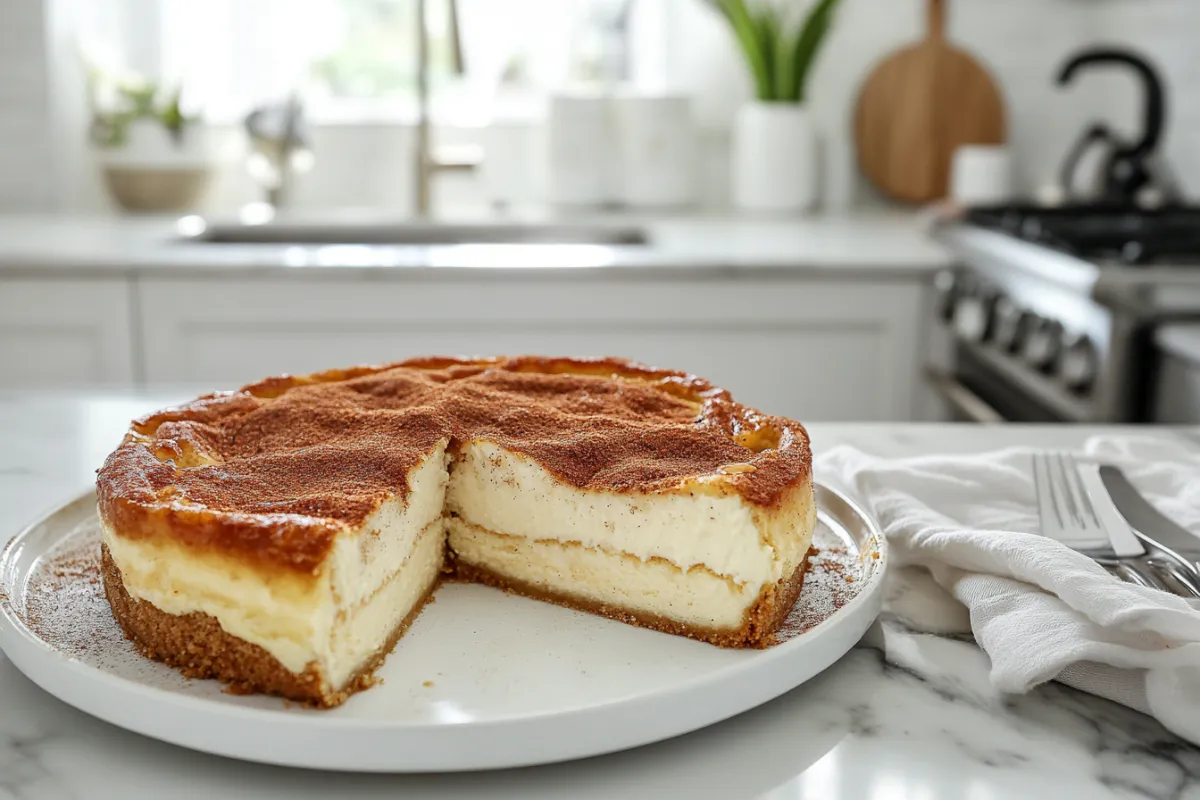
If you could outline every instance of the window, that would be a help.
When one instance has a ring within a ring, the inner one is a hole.
[[[122,42],[116,44],[136,70],[183,84],[188,102],[216,121],[239,119],[251,106],[301,91],[312,119],[322,122],[407,119],[414,111],[416,71],[416,0],[108,0],[124,17]],[[431,52],[434,113],[440,121],[468,125],[487,120],[498,105],[534,106],[538,95],[571,79],[615,78],[651,84],[660,79],[664,9],[672,0],[459,0],[459,17],[467,75],[458,78],[449,71],[451,42],[446,0],[427,0]]]

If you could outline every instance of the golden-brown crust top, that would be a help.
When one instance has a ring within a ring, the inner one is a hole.
[[[323,561],[339,530],[360,524],[386,497],[408,493],[407,473],[441,443],[483,438],[532,458],[565,483],[590,491],[667,492],[690,480],[723,471],[722,484],[761,508],[777,505],[788,489],[810,477],[811,457],[806,431],[798,422],[763,414],[733,401],[728,392],[694,376],[620,360],[523,357],[489,359],[423,358],[387,365],[269,378],[232,393],[216,394],[136,420],[126,438],[98,473],[100,513],[123,536],[137,536],[139,531],[165,530],[184,544],[222,548],[287,568],[311,572]]]

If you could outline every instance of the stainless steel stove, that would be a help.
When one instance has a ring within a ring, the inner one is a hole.
[[[1074,199],[1072,203],[1052,208],[1017,205],[969,209],[937,224],[935,235],[958,255],[961,266],[937,276],[938,312],[952,338],[949,357],[930,364],[929,379],[959,417],[983,421],[1150,422],[1158,367],[1152,332],[1166,322],[1200,320],[1200,207],[1186,204],[1159,148],[1169,120],[1165,86],[1151,59],[1123,47],[1086,48],[1066,61],[1054,80],[1065,87],[1086,71],[1115,68],[1131,72],[1140,85],[1144,103],[1139,135],[1131,139],[1115,133],[1107,120],[1094,120],[1065,155],[1055,195]],[[1096,174],[1079,175],[1085,151],[1104,149]]]
[[[1100,206],[1045,208],[1014,206],[969,209],[964,214],[965,222],[982,228],[1001,232],[1074,256],[1101,267],[1161,266],[1178,267],[1200,267],[1200,207],[1172,207],[1157,209]]]
[[[1200,320],[1200,207],[1177,206],[1147,211],[1129,206],[1081,206],[1050,209],[1010,206],[973,209],[938,224],[934,235],[959,256],[960,266],[937,276],[937,312],[953,338],[953,354],[948,364],[931,365],[929,379],[960,417],[980,421],[1046,421],[1135,422],[1150,421],[1157,361],[1151,338],[1155,327],[1169,321]]]

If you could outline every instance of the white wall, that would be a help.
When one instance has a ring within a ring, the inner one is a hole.
[[[51,126],[48,102],[44,8],[41,0],[4,0],[0,5],[0,211],[39,210],[52,207],[55,191],[52,164]]]
[[[1133,82],[1123,74],[1091,74],[1063,92],[1052,84],[1060,64],[1076,49],[1101,42],[1126,43],[1147,52],[1161,66],[1169,85],[1168,155],[1187,188],[1200,195],[1200,152],[1188,134],[1200,120],[1200,62],[1193,39],[1200,28],[1200,0],[956,0],[949,4],[951,38],[984,61],[1001,85],[1008,104],[1019,188],[1031,192],[1054,179],[1065,150],[1091,118],[1105,118],[1119,131],[1132,131],[1139,116]],[[0,209],[44,205],[55,199],[66,209],[95,209],[105,202],[83,147],[78,74],[60,63],[71,56],[59,40],[49,79],[38,67],[42,3],[37,0],[1,0],[0,11],[0,153]],[[923,23],[924,0],[844,0],[837,26],[823,53],[810,90],[811,105],[826,139],[826,205],[834,209],[881,202],[857,175],[850,135],[854,102],[860,83],[876,60],[919,36]],[[664,60],[667,81],[694,90],[706,145],[701,182],[704,205],[722,205],[727,197],[727,128],[736,108],[748,92],[748,81],[727,32],[700,0],[674,0],[670,37]],[[315,131],[317,168],[297,189],[297,203],[305,207],[382,206],[402,213],[410,197],[409,136],[400,128],[368,124],[329,126]],[[216,208],[228,209],[255,196],[243,173],[237,131],[229,129],[222,153],[226,166],[211,199]],[[61,140],[51,155],[45,127],[47,81],[55,86],[55,130]],[[456,204],[473,197],[472,183],[454,175],[441,190],[441,196]],[[96,8],[95,0],[54,0],[50,8],[76,7],[72,14]],[[61,166],[62,179],[53,190],[44,176],[51,161]],[[50,23],[52,42],[58,29],[53,14]],[[448,132],[455,140],[470,134]]]

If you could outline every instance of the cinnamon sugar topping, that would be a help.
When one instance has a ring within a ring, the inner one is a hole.
[[[301,377],[274,377],[232,393],[214,395],[140,419],[98,474],[101,515],[122,532],[136,530],[152,516],[165,519],[174,534],[193,543],[227,546],[291,568],[310,569],[319,564],[339,529],[361,523],[384,498],[408,494],[408,472],[445,440],[452,448],[467,440],[483,438],[531,458],[567,484],[586,490],[629,492],[668,491],[685,480],[717,474],[749,503],[765,507],[777,504],[787,489],[808,478],[812,461],[806,433],[799,423],[765,415],[734,402],[728,392],[685,373],[657,370],[617,359],[589,360],[524,357],[509,359],[418,359],[384,367],[338,370]]]

